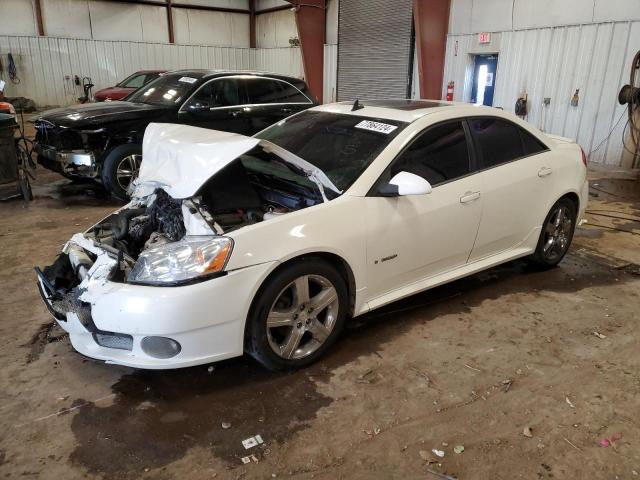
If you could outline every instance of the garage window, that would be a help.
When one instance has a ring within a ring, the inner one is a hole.
[[[470,171],[468,145],[464,129],[461,121],[456,121],[443,124],[430,128],[419,136],[398,158],[391,167],[390,178],[399,172],[404,171],[418,175],[425,179],[433,186],[467,175]]]

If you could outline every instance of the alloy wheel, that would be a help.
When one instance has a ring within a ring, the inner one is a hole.
[[[116,178],[120,187],[126,192],[132,181],[138,176],[142,155],[138,154],[131,154],[122,158],[122,159],[118,164],[116,171]]]
[[[545,258],[549,261],[553,261],[560,257],[565,253],[569,246],[573,222],[571,213],[568,207],[563,205],[559,205],[549,218],[545,227],[545,234],[542,248],[542,252]]]
[[[339,298],[335,286],[326,278],[319,275],[304,275],[297,278],[283,289],[278,295],[270,310],[266,320],[266,328],[269,345],[278,356],[286,360],[300,359],[310,355],[323,345],[332,332],[338,318]]]

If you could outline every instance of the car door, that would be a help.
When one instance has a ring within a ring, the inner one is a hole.
[[[245,134],[248,128],[245,106],[246,101],[243,90],[239,88],[239,80],[235,77],[224,77],[213,79],[204,84],[184,103],[179,112],[179,123],[205,128]]]
[[[417,281],[465,265],[472,250],[480,221],[482,206],[479,178],[471,174],[471,145],[466,126],[462,120],[455,120],[428,127],[395,159],[366,200],[367,236],[368,287],[370,298],[374,298]],[[399,172],[413,173],[426,179],[432,186],[432,192],[428,194],[391,197],[376,195],[376,189]]]
[[[250,134],[256,133],[280,120],[311,106],[312,102],[294,86],[282,80],[255,76],[248,76],[243,78],[242,82],[246,90],[249,106],[247,114]]]
[[[530,133],[511,121],[496,117],[478,117],[468,119],[469,128],[474,142],[478,167],[477,177],[481,182],[483,202],[483,214],[476,243],[469,261],[474,261],[512,249],[516,248],[533,236],[537,239],[539,228],[545,215],[546,199],[550,192],[553,169],[552,154],[544,144]]]

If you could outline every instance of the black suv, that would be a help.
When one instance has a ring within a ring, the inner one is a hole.
[[[46,111],[33,119],[36,127],[36,149],[40,165],[71,178],[93,178],[101,181],[109,192],[123,200],[127,198],[127,188],[137,173],[142,157],[142,139],[147,125],[152,122],[184,124],[251,135],[284,118],[318,104],[303,80],[275,74],[230,71],[182,70],[166,73],[134,92],[122,101],[78,105]]]

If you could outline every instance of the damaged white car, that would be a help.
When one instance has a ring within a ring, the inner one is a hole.
[[[253,137],[170,124],[153,124],[146,130],[143,146],[144,158],[130,203],[81,234],[73,235],[53,264],[37,272],[41,296],[79,353],[108,362],[142,368],[178,368],[221,360],[248,353],[271,370],[300,367],[315,361],[336,339],[348,319],[398,299],[522,256],[548,268],[558,263],[568,250],[576,223],[587,206],[585,153],[571,140],[546,135],[510,114],[490,108],[434,102],[394,100],[323,105],[287,118]]]

